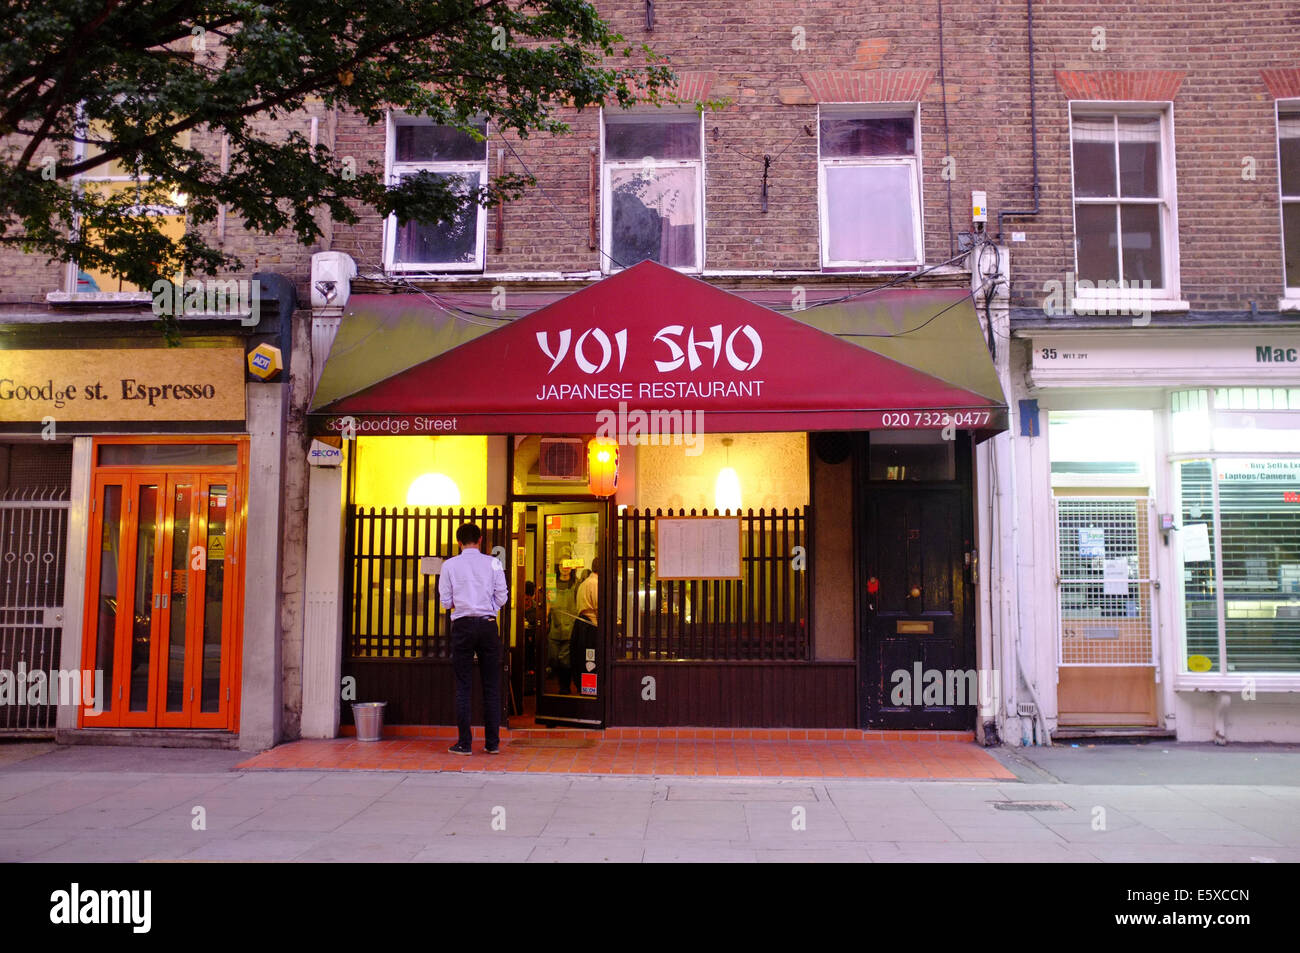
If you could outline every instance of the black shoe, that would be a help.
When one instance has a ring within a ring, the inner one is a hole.
[[[491,747],[486,747],[485,745],[484,752],[487,754],[492,755],[496,755],[500,754],[500,750],[499,746]]]
[[[449,753],[460,755],[470,755],[472,751],[471,747],[457,743],[448,748]]]

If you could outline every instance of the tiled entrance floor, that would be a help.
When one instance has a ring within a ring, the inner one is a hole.
[[[969,732],[890,732],[742,729],[610,729],[603,732],[532,729],[503,730],[500,756],[483,754],[481,729],[475,729],[474,754],[468,757],[449,754],[446,749],[455,737],[455,728],[396,729],[379,742],[357,742],[353,737],[292,742],[264,752],[238,765],[243,770],[355,770],[432,771],[798,778],[832,777],[955,780],[978,779],[1014,779],[1015,775],[974,743]]]

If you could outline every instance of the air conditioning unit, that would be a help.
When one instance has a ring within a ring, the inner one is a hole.
[[[544,438],[539,441],[538,474],[539,482],[581,483],[587,481],[587,462],[586,441],[580,438]]]

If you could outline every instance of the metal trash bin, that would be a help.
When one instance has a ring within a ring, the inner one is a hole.
[[[356,740],[361,741],[379,741],[382,735],[383,727],[383,711],[387,702],[369,702],[367,703],[352,703],[352,709],[356,732]]]

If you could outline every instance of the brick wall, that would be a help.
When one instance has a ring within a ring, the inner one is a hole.
[[[944,87],[939,81],[938,4],[811,2],[657,4],[654,32],[646,32],[641,1],[598,2],[609,22],[632,42],[647,41],[710,97],[729,99],[729,107],[705,114],[706,269],[818,270],[816,141],[800,131],[815,124],[819,97],[920,96],[926,261],[950,257],[949,209],[955,230],[967,229],[971,189],[987,190],[992,230],[999,210],[1032,205],[1025,3],[1021,0],[947,0],[944,9],[948,128],[945,146]],[[1298,82],[1290,76],[1300,52],[1300,6],[1279,0],[1225,2],[1035,2],[1035,26],[1041,215],[1006,223],[1027,238],[1012,245],[1013,304],[1037,305],[1045,284],[1074,269],[1067,94],[1165,95],[1170,85],[1126,83],[1123,73],[1182,73],[1173,100],[1182,296],[1196,309],[1272,308],[1282,289],[1273,97]],[[536,173],[540,187],[506,208],[502,252],[495,252],[495,214],[488,216],[487,271],[596,271],[601,254],[588,248],[588,155],[600,143],[597,113],[569,114],[573,129],[568,137],[534,136],[505,151],[504,168]],[[284,239],[249,235],[231,221],[226,242],[250,267],[290,273],[304,292],[311,251]],[[52,289],[58,269],[0,254],[0,301],[28,300]],[[323,113],[320,133],[360,164],[384,161],[384,131],[341,116],[336,133]],[[364,271],[382,262],[382,229],[375,215],[356,225],[334,227],[331,247],[353,254]],[[768,212],[760,209],[761,156],[785,150],[770,169]],[[501,142],[494,137],[489,150],[490,169],[496,173]],[[1241,177],[1245,155],[1255,159],[1255,180]],[[955,179],[943,180],[944,157],[954,159]],[[284,120],[308,128],[306,116]]]

